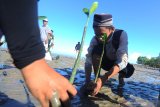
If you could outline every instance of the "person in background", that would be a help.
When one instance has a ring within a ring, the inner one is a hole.
[[[47,18],[43,19],[43,24],[41,28],[40,27],[41,39],[45,47],[46,52],[45,57],[46,60],[50,60],[51,62],[52,58],[52,55],[50,51],[51,46],[50,48],[49,46],[51,41],[50,41],[53,34],[49,26],[48,25],[48,19]]]
[[[5,36],[8,45],[9,51],[14,61],[15,66],[20,70],[22,74],[26,84],[33,96],[38,99],[42,107],[49,107],[49,102],[51,98],[54,91],[58,91],[59,97],[63,105],[67,107],[69,103],[69,96],[70,94],[74,96],[77,92],[75,88],[71,85],[67,79],[58,73],[52,68],[47,64],[44,58],[45,56],[45,52],[46,52],[42,41],[40,35],[40,31],[38,25],[37,0],[0,0],[0,28]]]
[[[94,17],[93,23],[93,27],[95,35],[92,39],[89,46],[88,50],[88,54],[86,56],[85,66],[86,80],[86,87],[89,86],[90,86],[91,80],[90,78],[92,70],[92,66],[93,66],[95,75],[97,74],[98,68],[100,62],[100,58],[102,53],[103,48],[103,44],[104,40],[102,39],[102,35],[105,34],[106,34],[108,39],[107,40],[105,44],[104,53],[102,60],[101,68],[107,71],[103,76],[99,77],[97,81],[96,82],[96,87],[93,88],[93,90],[92,95],[96,95],[104,84],[108,79],[119,73],[119,86],[121,86],[121,88],[124,84],[124,79],[126,72],[126,70],[125,70],[128,63],[128,38],[127,34],[124,30],[116,29],[115,28],[113,25],[112,19],[112,15],[110,14],[95,14]],[[114,41],[115,43],[119,42],[117,49],[116,48],[114,45],[113,40],[113,38],[116,36],[120,36],[119,41]]]
[[[80,49],[81,45],[80,42],[78,42],[75,47],[76,53],[78,53]]]
[[[41,28],[40,27],[41,39],[45,47],[46,51],[48,50],[48,42],[50,37],[52,37],[52,35],[53,35],[51,30],[49,26],[48,25],[48,19],[47,18],[43,19],[43,24]]]

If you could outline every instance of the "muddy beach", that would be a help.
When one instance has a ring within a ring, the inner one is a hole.
[[[72,106],[75,107],[156,107],[156,101],[157,103],[160,87],[160,73],[158,69],[156,70],[148,69],[142,66],[138,65],[134,65],[136,70],[132,77],[130,78],[125,79],[125,86],[121,89],[117,89],[118,82],[117,80],[117,76],[111,79],[107,82],[105,84],[102,88],[99,94],[93,97],[94,96],[86,96],[82,94],[82,90],[81,88],[84,84],[84,76],[85,78],[84,70],[83,65],[84,67],[84,61],[82,60],[76,76],[75,82],[74,83],[78,91],[78,94],[72,100]],[[12,63],[12,59],[11,59],[9,54],[2,50],[0,52],[1,61],[0,62],[0,95],[1,99],[3,96],[3,103],[1,100],[0,107],[40,107],[40,105],[37,101],[29,92],[25,84],[20,72]],[[59,60],[54,59],[53,61],[47,61],[49,65],[53,68],[58,72],[67,78],[71,75],[72,68],[75,60],[74,58],[65,56],[60,56]],[[93,80],[94,76],[92,73],[92,78]],[[105,71],[100,72],[103,74],[104,72]]]

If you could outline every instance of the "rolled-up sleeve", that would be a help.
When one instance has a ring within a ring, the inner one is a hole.
[[[124,31],[123,31],[120,37],[119,46],[119,47],[116,54],[116,63],[119,67],[121,71],[123,69],[127,66],[128,60],[128,37],[126,32]]]

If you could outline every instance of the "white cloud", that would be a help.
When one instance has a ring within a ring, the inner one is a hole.
[[[145,56],[149,59],[151,59],[151,55],[149,55]]]
[[[83,47],[83,51],[82,55],[83,57],[87,54],[87,50],[89,46],[88,45],[84,45]]]
[[[137,58],[142,55],[140,54],[142,53],[136,52],[132,52],[134,53],[130,53],[129,58],[129,62],[134,63],[138,62],[137,61]]]
[[[129,56],[129,62],[134,63],[138,62],[137,61],[137,58],[140,56],[145,56],[150,59],[151,57],[151,55],[147,54],[147,55],[143,53],[137,52],[132,52],[134,53],[130,53]]]

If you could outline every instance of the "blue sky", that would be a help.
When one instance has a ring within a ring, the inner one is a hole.
[[[160,0],[120,0],[96,0],[100,3],[95,13],[109,13],[113,15],[113,22],[115,27],[119,29],[123,29],[127,32],[128,36],[129,46],[128,44],[129,52],[129,61],[134,63],[139,55],[143,56],[152,57],[157,57],[160,51],[160,11],[159,13],[160,7]],[[81,41],[83,30],[86,20],[86,16],[82,11],[83,7],[89,8],[94,1],[95,0],[40,0],[38,4],[38,8],[39,16],[43,15],[47,16],[49,21],[49,25],[54,32],[55,38],[55,46],[53,50],[54,53],[61,53],[69,55],[75,55],[74,47],[78,41]],[[90,42],[90,41],[94,34],[92,27],[93,19],[93,15],[92,15],[89,22],[84,45],[83,56],[85,54],[87,50],[86,50]],[[39,21],[39,25],[41,26],[42,25],[41,21]]]

